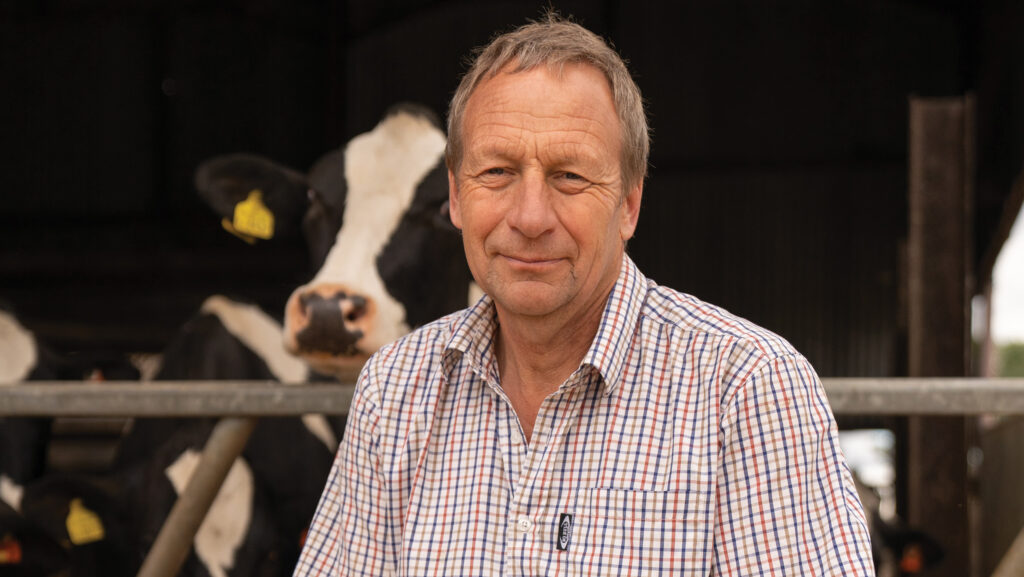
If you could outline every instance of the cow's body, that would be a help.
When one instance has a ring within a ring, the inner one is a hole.
[[[179,574],[198,577],[274,576],[287,574],[288,564],[293,562],[287,549],[296,547],[277,518],[275,499],[268,487],[256,474],[247,458],[236,459],[195,537],[192,550]],[[203,448],[215,423],[211,420],[201,419],[182,424],[161,442],[150,457],[134,465],[132,488],[129,497],[137,512],[135,520],[138,530],[137,556],[141,558],[149,551],[177,498],[184,490],[195,471]]]
[[[39,342],[31,331],[22,325],[9,306],[0,304],[0,386],[13,386],[30,381],[70,381],[99,378],[106,372],[117,378],[133,378],[138,374],[131,369],[127,360],[116,356],[102,357],[59,355]],[[0,415],[0,500],[10,503],[18,498],[20,487],[41,476],[45,470],[52,423],[51,418],[5,417]]]
[[[0,499],[9,503],[20,498],[20,487],[44,473],[47,446],[50,434],[50,419],[0,417]],[[58,378],[59,373],[56,361],[52,354],[39,345],[32,333],[21,324],[10,310],[0,306],[0,386],[15,386],[19,383],[31,380],[53,380]]]
[[[286,566],[297,558],[301,539],[314,510],[333,458],[339,425],[333,426],[321,415],[309,415],[302,418],[266,418],[259,421],[242,457],[238,459],[196,539],[193,552],[181,574],[188,575],[268,575],[276,573],[254,573],[256,566],[262,571],[268,564]],[[157,380],[274,380],[290,383],[307,382],[310,373],[305,364],[285,352],[280,341],[281,325],[256,307],[221,297],[210,297],[199,315],[187,323],[164,353]],[[144,467],[146,474],[136,501],[147,512],[140,547],[143,552],[147,551],[175,499],[185,487],[214,423],[213,419],[138,419],[123,441],[118,461],[120,468]]]
[[[127,522],[118,500],[107,488],[118,484],[95,483],[84,478],[47,473],[47,451],[51,438],[52,418],[0,417],[0,575],[30,575],[113,576],[134,574],[131,564],[132,539],[125,528]],[[108,375],[115,378],[137,378],[137,373],[126,359],[115,356],[60,355],[39,343],[31,331],[21,324],[8,306],[0,306],[0,386],[13,386],[32,381],[69,381],[104,378]],[[99,515],[94,526],[103,527],[102,535],[78,539],[74,533],[74,521],[83,517],[71,514],[76,511],[82,512],[89,528],[90,511]],[[76,510],[69,506],[77,499]]]

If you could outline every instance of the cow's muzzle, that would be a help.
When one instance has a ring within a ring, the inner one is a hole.
[[[359,347],[360,342],[372,327],[372,321],[377,309],[373,300],[354,292],[343,285],[331,284],[320,284],[298,289],[290,298],[286,308],[285,329],[285,343],[288,350],[294,354],[305,357],[347,357],[362,356]]]

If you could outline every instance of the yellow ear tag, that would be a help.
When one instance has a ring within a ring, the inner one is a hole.
[[[74,545],[83,545],[102,540],[106,537],[99,515],[85,507],[80,499],[73,499],[70,504],[70,508],[66,523],[66,527],[69,538]]]
[[[232,225],[238,233],[261,239],[269,239],[273,237],[274,229],[274,215],[262,202],[262,191],[257,189],[251,191],[246,199],[235,206]]]
[[[226,218],[222,218],[222,226],[225,230],[234,235],[238,238],[251,245],[254,245],[258,239],[242,233],[235,229],[231,221]]]

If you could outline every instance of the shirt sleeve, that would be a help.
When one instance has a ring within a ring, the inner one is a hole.
[[[804,357],[795,354],[769,361],[743,383],[728,402],[721,420],[714,557],[715,576],[763,575],[874,575],[868,530],[852,477],[839,447],[837,427],[819,379]]]
[[[379,456],[380,445],[379,410],[371,377],[364,371],[359,380],[350,410],[345,433],[312,522],[294,576],[377,576],[391,574],[394,563],[386,557],[392,549],[387,542],[389,533],[386,513],[383,507],[386,486]]]

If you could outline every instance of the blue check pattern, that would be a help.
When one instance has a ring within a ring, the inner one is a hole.
[[[605,309],[598,334],[578,370],[542,404],[528,444],[500,382],[493,344],[497,328],[493,303],[486,297],[469,309],[445,317],[382,349],[369,361],[359,380],[345,435],[309,533],[295,575],[525,575],[635,575],[740,576],[873,575],[868,531],[850,473],[839,447],[835,422],[816,373],[783,338],[715,307],[647,280],[627,256]],[[567,541],[560,548],[560,520],[572,517]]]

